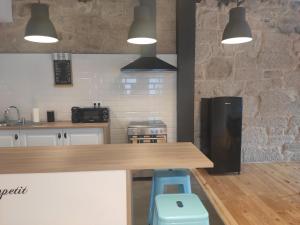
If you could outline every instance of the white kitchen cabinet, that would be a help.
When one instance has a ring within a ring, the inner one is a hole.
[[[103,144],[104,140],[103,129],[99,128],[72,128],[68,129],[29,129],[21,130],[21,146],[53,146],[74,145],[84,145]]]
[[[58,146],[63,145],[63,137],[62,130],[60,129],[24,129],[26,130],[21,130],[21,145],[24,146]]]
[[[75,129],[71,128],[73,129],[64,129],[63,131],[64,141],[64,145],[88,145],[103,144],[104,142],[104,140],[103,129],[97,128],[81,128]]]
[[[20,146],[20,134],[19,130],[0,130],[0,147],[16,147]]]

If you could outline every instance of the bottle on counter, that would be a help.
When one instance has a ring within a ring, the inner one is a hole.
[[[32,113],[32,119],[34,123],[39,123],[40,121],[40,112],[39,108],[33,108]]]

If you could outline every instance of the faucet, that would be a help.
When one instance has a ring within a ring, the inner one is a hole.
[[[9,106],[4,112],[4,118],[6,123],[10,122],[9,121],[8,116],[8,114],[11,109],[15,109],[17,113],[18,118],[17,123],[20,123],[21,121],[19,109],[15,106]]]

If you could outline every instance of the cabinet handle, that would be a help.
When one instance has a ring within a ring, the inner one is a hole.
[[[64,138],[67,139],[67,133],[65,131],[64,136]]]
[[[58,133],[58,139],[61,139],[61,133]]]
[[[14,138],[16,139],[14,140],[18,140],[18,135],[16,133]]]

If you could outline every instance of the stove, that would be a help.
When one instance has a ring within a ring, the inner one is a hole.
[[[167,141],[167,127],[165,123],[163,121],[159,120],[150,120],[148,121],[134,121],[130,123],[129,123],[127,131],[128,137],[128,142],[134,144],[155,143],[166,143]],[[134,180],[149,180],[152,178],[153,174],[153,170],[140,170],[136,171],[132,171],[132,175]]]
[[[134,121],[130,123],[129,123],[127,131],[128,137],[128,142],[131,143],[137,144],[146,143],[166,143],[167,141],[167,127],[165,123],[163,121],[159,120],[151,120],[147,121]]]

